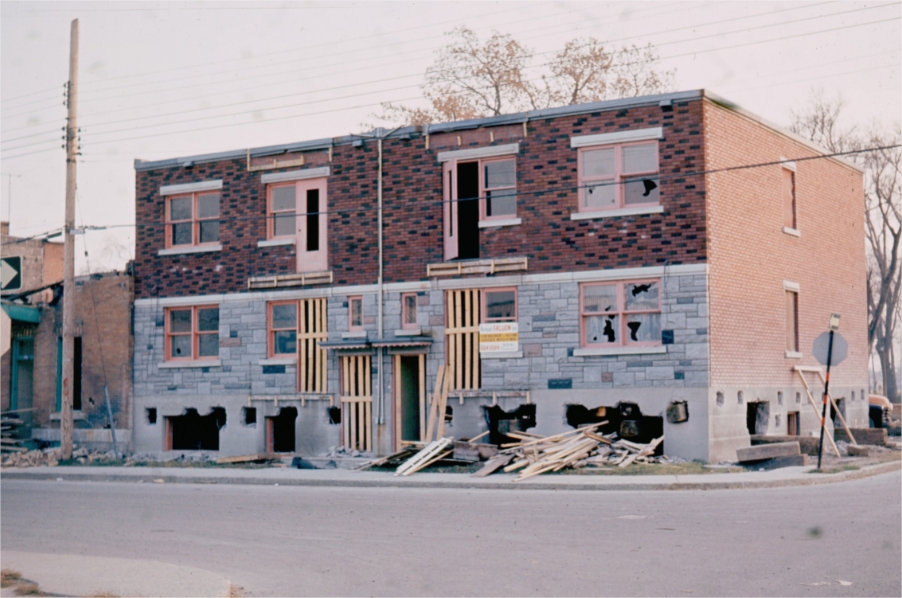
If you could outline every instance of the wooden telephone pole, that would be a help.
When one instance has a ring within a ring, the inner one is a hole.
[[[66,131],[66,161],[67,167],[66,180],[64,250],[63,317],[63,344],[61,410],[61,459],[71,459],[73,451],[73,418],[75,305],[74,300],[74,258],[75,254],[74,239],[76,188],[76,163],[78,148],[77,107],[79,25],[77,19],[71,22],[69,77],[67,88],[67,99],[68,115]]]

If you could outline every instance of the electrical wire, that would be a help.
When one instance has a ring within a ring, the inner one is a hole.
[[[686,179],[693,177],[795,163],[834,158],[893,149],[902,148],[902,144],[891,144],[823,154],[717,168],[677,173],[652,175],[644,178],[661,181]],[[556,186],[534,191],[517,191],[516,197],[536,196],[540,197],[556,193],[572,192],[591,187],[596,188],[608,186],[623,185],[633,181],[615,181],[609,182],[595,182],[583,185],[568,185]],[[105,230],[118,228],[165,227],[172,223],[155,221],[108,225],[84,226],[83,230]],[[488,195],[462,199],[425,201],[418,197],[413,200],[418,207],[439,206],[452,203],[463,203],[488,199]],[[260,221],[275,219],[275,215],[269,214],[262,216],[253,216],[213,219],[222,224]],[[362,213],[379,211],[377,206],[359,207],[340,210],[328,210],[326,214],[335,215],[345,214],[347,218]],[[54,231],[3,243],[3,245],[10,245],[51,235],[60,229]],[[410,207],[409,203],[399,203],[395,205],[382,207],[384,211],[393,210],[409,211]],[[294,212],[295,217],[318,215],[320,212]],[[291,212],[280,212],[281,217]]]
[[[671,59],[684,56],[749,46],[818,34],[881,23],[899,20],[900,16],[892,18],[843,26],[825,30],[809,32],[767,40],[762,40],[729,46],[696,51],[668,57],[661,56],[661,60]],[[261,110],[237,112],[221,115],[202,117],[170,122],[92,133],[92,137],[100,136],[136,130],[196,122],[206,120],[252,114]],[[108,143],[139,139],[158,136],[200,131],[259,123],[234,123],[181,131],[134,137],[121,138],[107,141],[101,141],[98,143]],[[379,102],[356,106],[296,115],[269,118],[266,122],[317,115],[338,110],[349,110],[364,107],[370,107],[380,105],[385,102]],[[266,108],[266,110],[275,110],[326,102],[333,102],[345,98],[339,97]],[[640,64],[650,62],[647,60],[640,60],[621,64]],[[366,94],[355,94],[346,97],[355,97],[361,95],[370,95],[373,91]],[[410,101],[420,98],[405,98],[397,101]],[[405,86],[397,89],[403,89],[416,86]]]

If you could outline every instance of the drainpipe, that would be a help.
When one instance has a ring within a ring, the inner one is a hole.
[[[378,226],[378,305],[377,328],[379,339],[384,338],[383,311],[383,184],[383,133],[380,129],[377,142],[378,146],[378,173],[377,196],[378,210],[377,208]],[[377,348],[378,368],[379,401],[378,418],[378,425],[385,425],[384,408],[383,347]]]

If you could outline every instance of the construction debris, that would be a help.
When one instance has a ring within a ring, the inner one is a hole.
[[[0,463],[3,468],[13,467],[57,466],[60,458],[60,452],[59,448],[51,448],[42,450],[32,450],[30,451],[26,449],[22,452],[14,452],[8,453],[4,451]]]
[[[407,476],[431,464],[447,457],[453,453],[451,446],[453,442],[453,437],[445,437],[432,442],[403,463],[395,472],[394,476]]]
[[[21,453],[28,450],[24,445],[24,441],[18,438],[18,428],[24,424],[23,420],[19,418],[18,414],[11,413],[9,414],[3,414],[0,420],[0,450],[3,453]]]
[[[482,469],[475,473],[473,477],[482,477],[500,469],[508,473],[521,470],[515,481],[521,481],[542,473],[559,471],[566,468],[599,467],[614,466],[625,467],[633,462],[648,463],[667,462],[666,456],[655,456],[659,445],[664,439],[663,435],[645,445],[618,438],[616,433],[601,435],[595,433],[596,429],[605,425],[608,421],[601,421],[553,436],[543,437],[535,434],[510,431],[507,435],[520,441],[502,445],[498,456],[488,461]]]

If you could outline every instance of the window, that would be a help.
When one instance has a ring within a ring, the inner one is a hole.
[[[499,160],[483,161],[481,170],[480,209],[480,220],[495,218],[508,218],[516,216],[516,162],[513,158]]]
[[[579,149],[578,160],[579,186],[579,212],[589,212],[645,205],[656,205],[660,203],[660,195],[658,171],[658,149],[657,142],[647,142],[601,146]]]
[[[348,327],[349,331],[363,331],[363,304],[361,296],[353,296],[348,299],[349,322]]]
[[[217,190],[212,192],[196,193],[168,197],[166,203],[166,240],[167,248],[215,244],[220,241],[220,194]]]
[[[166,359],[171,361],[180,360],[192,360],[217,359],[219,354],[219,306],[200,306],[184,308],[170,308],[166,310],[165,343]]]
[[[297,315],[298,305],[296,301],[292,302],[269,303],[269,357],[297,356]]]
[[[785,290],[786,314],[786,351],[789,353],[795,353],[799,351],[798,329],[798,292],[791,290]]]
[[[660,303],[660,282],[655,280],[609,283],[592,283],[580,285],[581,322],[581,346],[587,348],[625,346],[646,346],[661,344]]]
[[[509,289],[488,289],[483,291],[483,323],[504,322],[517,322],[517,296],[516,289],[511,288]]]
[[[401,295],[402,311],[401,325],[402,329],[417,329],[417,296],[415,292]]]
[[[295,182],[283,185],[274,185],[268,186],[268,228],[267,235],[269,239],[294,237],[297,231],[296,222],[296,201],[297,191]]]
[[[796,205],[795,172],[786,168],[782,168],[782,187],[783,209],[783,227],[790,229],[797,230]]]

